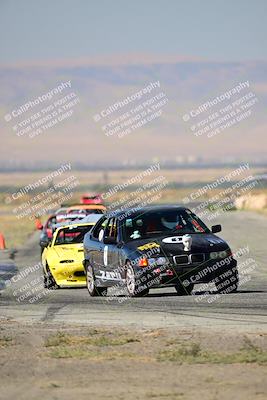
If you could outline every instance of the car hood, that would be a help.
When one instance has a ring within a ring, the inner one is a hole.
[[[72,257],[76,257],[74,259],[76,260],[82,258],[83,258],[83,244],[81,243],[78,244],[70,245],[59,245],[55,246],[51,249],[56,257],[57,257],[61,260],[64,259],[68,259]]]
[[[184,235],[173,234],[169,235],[159,236],[153,238],[138,240],[140,239],[129,241],[127,244],[127,248],[132,251],[136,251],[144,254],[150,251],[154,254],[155,253],[163,254],[167,256],[171,256],[183,254],[206,253],[225,250],[229,248],[228,244],[222,239],[215,235],[211,233],[194,233],[188,235],[192,238],[192,242],[190,250],[185,251],[185,246],[182,241]]]

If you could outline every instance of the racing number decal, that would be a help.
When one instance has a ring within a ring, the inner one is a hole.
[[[122,279],[119,272],[113,271],[103,271],[101,270],[99,271],[101,275],[99,278],[103,280],[110,279],[116,280],[120,280]]]
[[[105,246],[104,247],[104,254],[103,256],[104,266],[108,266],[108,245],[107,245]]]
[[[150,242],[152,243],[148,243],[138,247],[138,249],[142,251],[151,249],[152,248],[158,247],[159,249],[160,245],[155,242]]]

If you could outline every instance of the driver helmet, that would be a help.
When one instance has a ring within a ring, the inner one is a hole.
[[[177,225],[179,221],[179,218],[177,214],[176,215],[172,214],[168,214],[170,215],[165,215],[165,216],[161,218],[161,222],[163,226],[169,229],[174,229]]]

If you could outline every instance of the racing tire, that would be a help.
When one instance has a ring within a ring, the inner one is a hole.
[[[183,282],[181,282],[176,285],[175,286],[176,291],[178,296],[184,296],[191,295],[194,287],[194,284],[192,283],[188,283],[190,284],[186,286],[181,283]]]
[[[86,284],[89,294],[91,297],[102,296],[107,296],[107,288],[105,287],[97,287],[96,284],[94,272],[92,266],[88,263],[85,264],[86,274]]]
[[[46,268],[47,269],[47,273],[44,272],[46,271],[43,271],[44,275],[44,288],[51,290],[58,289],[59,287],[56,282],[50,270],[48,264]]]
[[[145,284],[141,285],[138,282],[135,271],[130,263],[126,263],[126,286],[129,297],[142,297],[148,295],[149,291],[149,288],[143,286],[147,286]]]
[[[235,293],[237,291],[239,282],[239,276],[238,271],[236,267],[235,267],[231,269],[232,273],[230,277],[221,279],[218,277],[219,278],[214,281],[218,293],[223,294]]]
[[[43,284],[45,289],[47,289],[47,283],[48,285],[47,281],[47,277],[45,273],[45,271],[43,271]]]

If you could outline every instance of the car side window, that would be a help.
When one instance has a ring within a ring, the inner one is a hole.
[[[95,226],[94,230],[93,228],[92,236],[95,240],[99,240],[99,235],[101,231],[104,231],[108,222],[108,218],[104,218],[104,219],[101,218],[97,223]]]
[[[117,238],[118,235],[117,222],[116,218],[113,219],[113,224],[111,228],[110,236],[116,238]]]
[[[105,230],[105,236],[116,238],[117,238],[117,223],[116,218],[111,218],[108,223]]]

